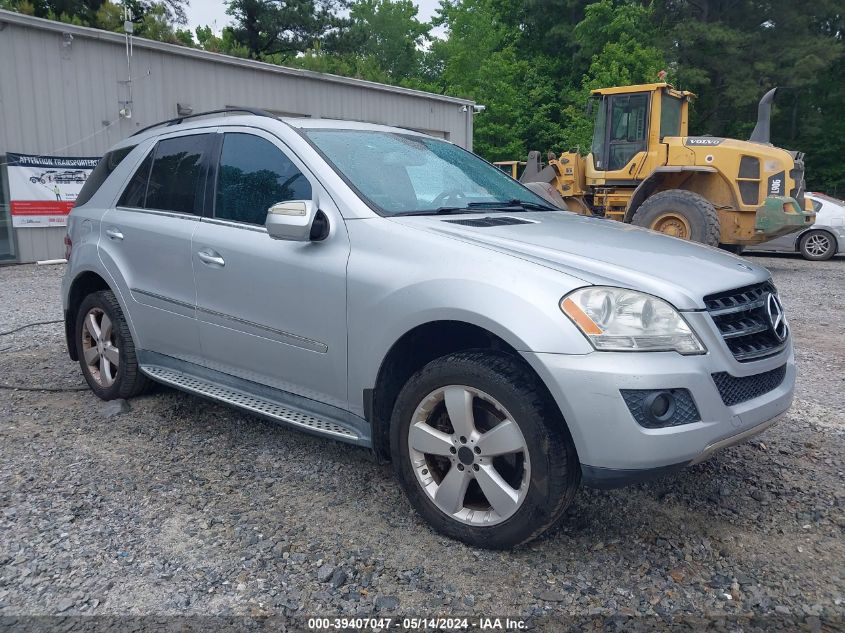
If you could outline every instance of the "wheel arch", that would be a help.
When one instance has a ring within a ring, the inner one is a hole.
[[[78,357],[75,341],[76,319],[79,307],[86,296],[102,290],[109,290],[114,291],[102,275],[89,269],[81,272],[74,278],[69,287],[67,305],[65,315],[65,329],[66,341],[69,355],[72,360],[77,361]]]
[[[395,403],[400,391],[411,376],[428,363],[447,354],[474,349],[484,349],[506,354],[514,358],[532,374],[555,407],[559,411],[550,391],[541,377],[512,345],[496,334],[478,325],[464,321],[452,320],[436,320],[417,325],[406,332],[394,342],[381,362],[373,388],[363,390],[365,416],[372,426],[373,450],[379,460],[390,461],[390,421]],[[566,425],[561,412],[560,420]]]
[[[682,189],[701,194],[697,189],[687,186],[693,181],[700,180],[693,177],[697,174],[710,176],[716,178],[724,192],[733,200],[734,198],[729,184],[718,170],[712,167],[688,165],[689,166],[671,166],[659,167],[636,187],[629,202],[624,218],[624,222],[631,223],[637,210],[648,197],[655,193],[668,189]]]

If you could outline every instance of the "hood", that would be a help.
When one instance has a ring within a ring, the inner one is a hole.
[[[568,212],[522,212],[518,213],[485,213],[451,216],[406,216],[391,219],[406,226],[439,234],[558,270],[589,284],[618,286],[642,291],[665,299],[681,310],[704,309],[703,297],[712,293],[762,282],[771,277],[765,269],[721,250],[667,236],[616,221],[581,216]]]

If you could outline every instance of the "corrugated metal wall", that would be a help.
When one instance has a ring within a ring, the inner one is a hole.
[[[189,105],[196,112],[232,106],[252,106],[283,114],[367,121],[426,131],[471,149],[472,131],[472,102],[254,62],[149,41],[136,39],[132,61],[132,119],[119,119],[120,101],[126,100],[127,59],[122,35],[64,25],[0,10],[0,155],[10,152],[72,156],[100,156],[115,142],[152,123],[177,116],[177,103]],[[17,230],[19,262],[63,256],[62,229],[32,228]]]

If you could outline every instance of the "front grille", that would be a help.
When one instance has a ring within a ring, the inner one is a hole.
[[[739,362],[746,362],[760,359],[776,354],[784,347],[786,339],[782,341],[776,335],[770,322],[767,307],[769,294],[776,294],[776,289],[770,281],[711,295],[704,298],[705,305],[730,351]]]
[[[726,372],[713,373],[712,377],[716,386],[725,405],[732,406],[747,401],[765,394],[775,389],[783,382],[786,372],[786,364],[775,369],[748,377],[735,377]]]
[[[480,227],[489,227],[510,225],[527,224],[532,223],[527,221],[509,216],[501,217],[491,217],[449,220],[445,220],[445,222],[467,226]]]

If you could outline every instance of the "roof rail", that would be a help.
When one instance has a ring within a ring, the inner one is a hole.
[[[256,108],[240,107],[234,108],[225,108],[191,114],[159,122],[143,128],[132,134],[133,137],[148,130],[156,128],[160,126],[172,126],[181,124],[184,120],[215,114],[220,114],[240,112],[252,114],[258,116],[273,118],[279,118],[274,115],[264,110]]]

